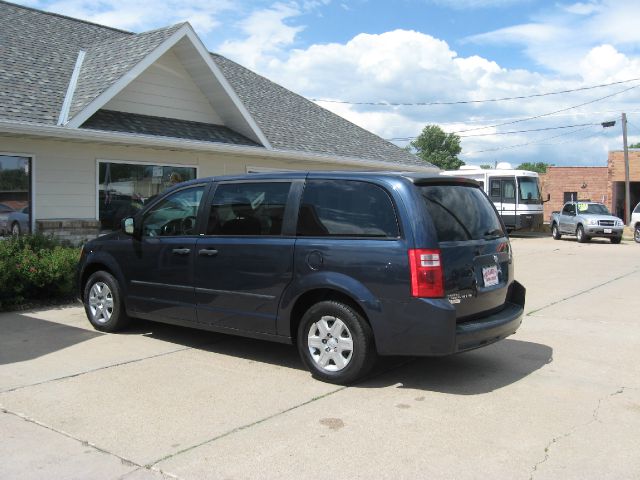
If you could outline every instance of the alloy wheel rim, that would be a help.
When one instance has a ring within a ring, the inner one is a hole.
[[[89,299],[89,308],[93,321],[99,324],[104,324],[109,321],[113,313],[113,308],[114,304],[113,299],[113,295],[108,285],[103,282],[97,282],[90,288]]]
[[[353,338],[348,328],[342,320],[334,316],[324,316],[320,319],[311,325],[308,334],[307,346],[312,359],[319,368],[325,371],[332,372],[337,372],[346,368],[352,360],[353,354]]]

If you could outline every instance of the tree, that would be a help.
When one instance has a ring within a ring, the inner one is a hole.
[[[628,148],[640,148],[640,142],[638,143],[629,145]]]
[[[544,174],[549,166],[553,166],[555,165],[543,162],[535,162],[537,163],[529,162],[524,162],[517,167],[517,169],[522,170],[526,170]]]
[[[417,156],[430,163],[444,170],[454,170],[465,164],[464,162],[456,156],[461,152],[460,137],[456,134],[444,132],[438,125],[427,125],[416,139],[410,143],[410,146]]]

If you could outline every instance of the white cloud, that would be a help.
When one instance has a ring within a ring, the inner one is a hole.
[[[585,53],[573,68],[570,76],[507,69],[494,62],[476,55],[466,57],[460,56],[444,41],[416,31],[396,30],[377,35],[360,34],[345,43],[333,43],[292,50],[278,57],[261,57],[258,67],[259,72],[294,91],[311,98],[360,102],[413,103],[435,101],[481,100],[557,91],[630,78],[640,77],[640,66],[637,59],[630,58],[609,45],[598,46]],[[461,133],[464,159],[476,163],[490,163],[503,160],[517,164],[527,160],[545,161],[558,164],[601,164],[607,160],[602,152],[617,145],[610,132],[603,131],[599,123],[617,117],[631,98],[640,101],[640,88],[598,104],[531,121]],[[634,84],[625,84],[609,88],[517,101],[444,106],[398,106],[356,105],[326,102],[319,102],[322,106],[387,139],[415,136],[429,123],[439,124],[447,131],[460,131],[556,111],[625,89]],[[579,135],[568,135],[568,129],[506,135],[480,136],[465,136],[480,133],[492,133],[579,124],[595,123]],[[507,147],[528,143],[525,147],[511,149]],[[582,139],[566,148],[561,145]],[[589,115],[588,111],[599,110],[606,111]]]
[[[640,17],[640,1],[601,0],[587,3],[561,4],[553,8],[546,10],[531,22],[512,26],[469,37],[466,41],[481,44],[490,44],[500,46],[521,46],[525,54],[543,67],[565,74],[571,74],[576,64],[594,47],[604,44],[610,44],[634,50],[640,42],[640,31],[637,27],[636,19]]]
[[[90,0],[56,0],[52,2],[45,0],[29,0],[29,5],[77,18],[113,27],[139,32],[166,26],[188,20],[200,33],[206,33],[219,26],[219,15],[223,12],[235,8],[232,0],[217,0],[213,2],[191,3],[181,0],[167,0],[160,2],[153,0],[113,0],[97,2]]]
[[[245,36],[240,40],[227,40],[218,47],[219,52],[234,58],[244,65],[250,68],[256,68],[262,60],[269,56],[273,56],[282,52],[284,48],[293,43],[297,34],[301,31],[303,27],[286,25],[286,20],[296,17],[303,11],[294,3],[285,4],[277,3],[269,8],[255,11],[237,25]]]
[[[530,3],[530,0],[430,0],[431,3],[447,7],[458,10],[477,9],[483,8],[500,7],[525,3]]]

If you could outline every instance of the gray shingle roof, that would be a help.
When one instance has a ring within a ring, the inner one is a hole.
[[[27,8],[0,1],[0,119],[50,124],[56,124],[67,88],[80,48],[90,44],[130,35],[125,32]]]
[[[73,70],[80,50],[87,51],[71,108],[70,118],[88,104],[165,40],[183,24],[139,34],[135,34],[63,16],[16,5],[0,0],[0,120],[30,122],[47,125],[56,125]],[[406,166],[431,166],[415,156],[317,105],[220,55],[211,55],[240,99],[272,145],[274,149],[315,153],[335,156],[387,161]]]
[[[431,166],[412,154],[304,98],[220,55],[212,54],[212,57],[274,148],[327,154],[393,162],[413,166]]]
[[[215,125],[205,123],[137,114],[104,110],[99,110],[83,124],[81,128],[122,132],[178,138],[259,147],[258,144],[225,126]]]

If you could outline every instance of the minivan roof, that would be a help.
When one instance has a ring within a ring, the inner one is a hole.
[[[478,185],[478,183],[474,180],[463,177],[449,176],[442,176],[437,173],[425,173],[394,171],[283,171],[279,172],[257,173],[214,176],[194,179],[179,184],[182,186],[214,181],[229,181],[253,179],[254,180],[266,180],[271,179],[278,180],[289,179],[293,180],[298,179],[312,178],[357,179],[363,180],[368,179],[385,179],[402,177],[415,184],[436,183],[456,183]]]

